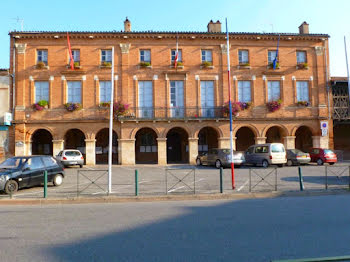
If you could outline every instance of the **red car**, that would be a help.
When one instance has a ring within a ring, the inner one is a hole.
[[[331,165],[335,164],[337,161],[337,157],[335,153],[332,150],[328,149],[316,148],[312,148],[310,151],[311,162],[315,162],[319,165],[323,165],[323,163],[328,163]]]

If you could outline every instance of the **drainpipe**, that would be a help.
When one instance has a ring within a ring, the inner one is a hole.
[[[12,109],[12,117],[14,117],[15,109],[15,93],[16,95],[15,86],[16,88],[15,79],[15,58],[16,50],[15,41],[14,39],[13,48],[13,62],[12,75],[11,73],[12,79],[12,93],[13,97],[12,98],[13,102]]]
[[[330,91],[329,85],[328,68],[327,51],[326,43],[326,39],[323,39],[324,43],[325,59],[325,67],[326,83],[327,96],[328,104],[328,121],[332,120],[331,119],[330,101],[329,89]]]

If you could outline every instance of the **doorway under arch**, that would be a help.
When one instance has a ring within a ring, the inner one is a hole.
[[[182,128],[176,127],[169,130],[166,137],[167,137],[167,162],[168,164],[173,163],[188,163],[189,161],[188,135],[186,131]]]
[[[33,133],[32,138],[32,155],[52,155],[53,153],[53,144],[52,142],[53,138],[50,132],[44,129],[38,129]]]
[[[283,137],[287,136],[286,135],[281,127],[277,126],[272,126],[274,127],[270,127],[266,133],[266,143],[283,143]]]
[[[305,152],[308,152],[311,147],[312,149],[313,144],[312,139],[312,131],[306,126],[300,126],[295,133],[295,148],[298,149],[299,149]]]
[[[214,148],[218,148],[218,134],[216,130],[214,128],[210,127],[203,127],[198,134],[198,152],[199,154],[203,153],[207,153],[210,149]]]
[[[96,147],[95,151],[96,155],[96,164],[108,164],[109,141],[109,128],[104,128],[99,131],[96,135]],[[113,151],[112,158],[112,164],[118,164],[118,138],[117,134],[114,130],[113,132],[112,145],[112,153]]]
[[[236,151],[244,151],[248,149],[248,147],[255,144],[255,135],[251,128],[247,127],[240,127],[236,133]]]
[[[136,141],[135,142],[135,160],[136,164],[157,164],[158,162],[158,157],[157,136],[156,132],[153,129],[149,128],[142,128],[136,133],[135,137]]]
[[[86,159],[86,155],[85,148],[86,150],[85,140],[85,136],[83,132],[81,130],[77,129],[71,129],[67,131],[64,138],[64,145],[65,149],[76,149],[80,151],[83,154],[84,158],[85,159]]]

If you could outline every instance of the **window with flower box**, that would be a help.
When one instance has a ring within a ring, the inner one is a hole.
[[[300,64],[307,63],[307,60],[306,51],[297,51],[297,55],[296,53],[297,59],[297,64]]]
[[[212,63],[212,50],[201,50],[201,56],[202,62],[208,62]]]
[[[176,53],[176,49],[172,50],[171,51],[171,62],[173,63],[175,60]],[[176,61],[181,62],[182,62],[182,50],[179,49],[178,52],[178,60]]]
[[[273,62],[277,55],[277,51],[275,50],[271,50],[269,51],[268,52],[268,64],[274,63]]]
[[[150,63],[151,61],[151,51],[149,50],[140,50],[140,62],[146,62]]]
[[[68,97],[67,102],[70,103],[81,103],[81,81],[67,81]]]
[[[35,87],[35,103],[36,103],[43,100],[48,101],[49,101],[49,82],[47,81],[35,81],[34,85]]]
[[[301,102],[306,101],[304,102],[309,102],[309,90],[308,81],[298,81],[296,82],[297,96],[297,102]]]
[[[251,81],[238,81],[238,101],[241,102],[251,102]]]
[[[103,65],[104,61],[106,63],[111,63],[112,61],[112,50],[101,50],[101,62]]]
[[[101,81],[99,82],[100,94],[100,103],[107,103],[111,101],[111,81]]]
[[[37,50],[37,64],[40,63],[42,63],[47,66],[48,64],[48,50]]]
[[[274,101],[276,101],[280,99],[280,81],[268,81],[268,100],[269,102]]]
[[[74,66],[80,66],[80,50],[75,50],[77,49],[73,50],[72,51],[72,55],[74,63]],[[71,60],[69,56],[69,64]]]
[[[249,65],[249,54],[248,50],[239,50],[238,52],[239,64],[242,65]]]

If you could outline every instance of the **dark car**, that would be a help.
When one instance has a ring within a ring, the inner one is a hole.
[[[305,164],[309,163],[311,160],[309,153],[306,153],[298,149],[288,149],[287,151],[286,149],[287,155],[287,164],[288,166]]]
[[[30,187],[40,185],[44,182],[44,171],[47,171],[48,178],[48,182],[53,182],[54,186],[59,186],[62,184],[64,176],[64,169],[60,162],[51,156],[20,156],[16,157],[9,158],[0,164],[0,190],[8,194],[16,192],[20,188]]]
[[[230,166],[232,161],[231,160],[230,149],[222,149],[214,148],[212,149],[211,149],[206,153],[197,156],[196,163],[198,165],[215,165],[216,168],[225,167],[226,167]],[[243,152],[233,151],[233,162],[235,166],[241,166],[245,161]]]
[[[331,165],[335,164],[337,161],[337,157],[335,153],[331,150],[330,149],[316,148],[312,148],[310,151],[311,162],[315,162],[319,165],[323,165],[324,163],[328,163]]]

